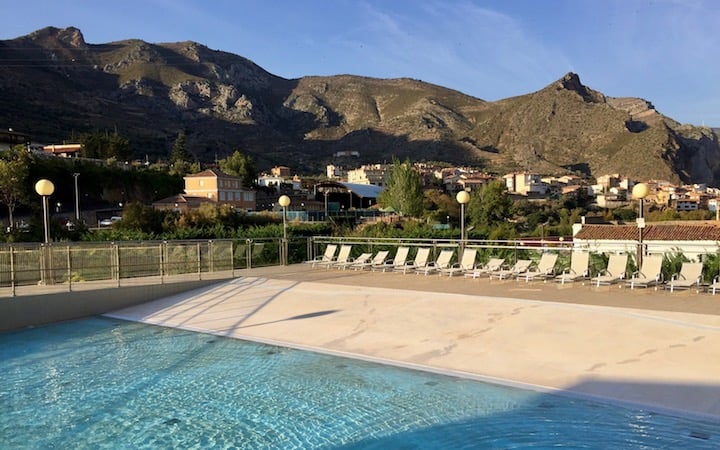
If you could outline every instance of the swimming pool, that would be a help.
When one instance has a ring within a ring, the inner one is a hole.
[[[0,440],[2,448],[383,448],[544,448],[558,446],[573,448],[719,448],[720,424],[693,420],[499,386],[469,380],[190,332],[104,318],[91,318],[0,335]]]

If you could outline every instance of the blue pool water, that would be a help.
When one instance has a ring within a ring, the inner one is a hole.
[[[352,449],[523,448],[676,449],[720,447],[720,425],[482,383],[473,381],[353,360],[105,318],[93,318],[0,335],[0,447],[13,449],[144,448]]]

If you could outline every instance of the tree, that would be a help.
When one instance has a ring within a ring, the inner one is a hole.
[[[513,205],[511,198],[507,194],[505,184],[500,180],[495,180],[483,185],[475,195],[472,195],[467,209],[470,220],[473,225],[489,228],[497,226],[505,222],[510,218]]]
[[[423,211],[423,202],[424,198],[421,178],[419,174],[413,167],[409,159],[404,162],[400,162],[398,158],[393,158],[393,165],[387,170],[385,180],[385,186],[378,199],[378,203],[386,207],[391,207],[401,214],[413,217],[418,217],[422,215]]]
[[[95,131],[91,133],[85,133],[80,136],[79,140],[82,145],[82,155],[87,158],[102,159],[109,159],[113,158],[119,161],[128,161],[132,156],[132,148],[128,139],[122,136],[116,131],[111,134],[99,131]]]
[[[26,150],[21,146],[17,146],[6,152],[3,152],[0,158],[0,202],[6,205],[8,209],[9,221],[8,225],[12,228],[14,227],[14,211],[18,203],[26,197],[26,181],[28,177],[28,166],[30,157]]]
[[[256,170],[252,158],[236,150],[232,155],[219,161],[220,168],[226,174],[240,177],[243,181],[243,185],[250,187],[255,185],[257,177]]]
[[[172,164],[176,163],[180,161],[187,162],[189,159],[189,155],[186,148],[186,137],[184,132],[180,131],[177,136],[172,149],[170,156],[170,163]]]

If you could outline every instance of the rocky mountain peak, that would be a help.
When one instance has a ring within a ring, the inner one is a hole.
[[[586,102],[597,103],[601,103],[606,101],[605,97],[603,94],[589,88],[582,84],[578,75],[572,72],[569,72],[562,78],[555,83],[556,89],[559,90],[566,90],[573,91],[580,95]]]
[[[28,35],[31,40],[36,41],[40,44],[47,40],[56,40],[63,43],[69,47],[80,49],[83,49],[87,47],[83,34],[78,28],[73,27],[69,27],[62,29],[54,27],[47,27]]]

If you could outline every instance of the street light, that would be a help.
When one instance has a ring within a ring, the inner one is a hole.
[[[461,208],[461,215],[460,219],[461,227],[461,251],[464,250],[465,240],[465,226],[464,228],[465,222],[465,204],[470,201],[470,196],[468,192],[464,190],[461,191],[456,194],[456,201],[460,204]]]
[[[325,216],[324,220],[327,221],[328,219],[328,196],[329,192],[326,187],[324,190],[324,197],[325,203],[324,201]]]
[[[637,219],[636,219],[639,235],[637,254],[637,258],[636,258],[638,269],[639,271],[641,268],[644,250],[643,247],[643,229],[645,228],[644,209],[644,199],[649,193],[649,186],[645,183],[637,183],[632,190],[632,196],[637,199],[639,199],[639,214]]]
[[[281,195],[278,200],[279,205],[283,207],[283,251],[281,257],[283,265],[287,265],[288,261],[287,254],[288,250],[287,241],[287,224],[286,211],[292,200],[286,195]]]
[[[44,242],[48,244],[50,240],[49,225],[48,197],[53,194],[55,188],[53,183],[49,180],[45,179],[40,179],[35,185],[35,189],[36,193],[42,197],[43,212],[44,234]]]
[[[74,180],[75,202],[75,216],[76,222],[80,223],[79,222],[80,218],[79,199],[78,178],[80,174],[81,173],[73,173]]]

